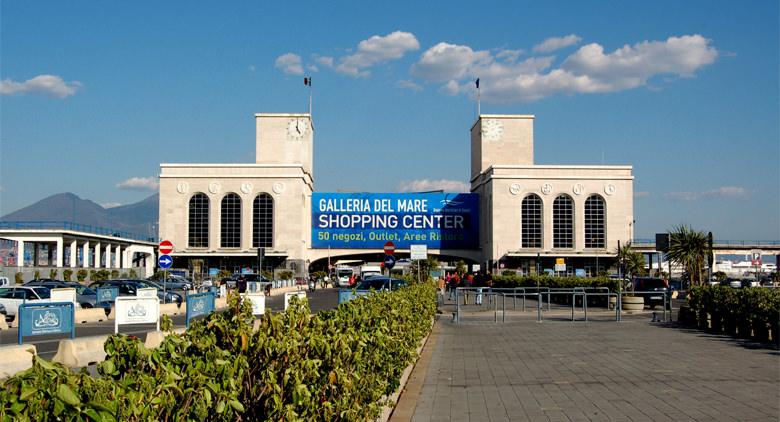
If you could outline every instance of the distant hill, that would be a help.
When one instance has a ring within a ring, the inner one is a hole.
[[[0,221],[64,221],[113,229],[145,236],[156,237],[156,226],[158,222],[159,194],[155,194],[139,202],[107,209],[90,200],[83,199],[72,193],[60,193],[45,198],[29,206],[1,217]]]

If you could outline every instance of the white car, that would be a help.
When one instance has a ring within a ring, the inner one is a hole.
[[[48,302],[50,298],[50,289],[40,286],[33,287],[27,286],[13,286],[11,287],[0,287],[0,302],[5,308],[7,313],[6,318],[7,321],[13,321],[17,315],[19,305],[26,302]]]

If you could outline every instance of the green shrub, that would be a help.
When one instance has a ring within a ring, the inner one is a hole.
[[[741,337],[753,337],[759,341],[767,341],[770,331],[772,335],[772,341],[779,344],[778,325],[780,318],[780,292],[776,289],[754,288],[733,289],[726,286],[695,286],[690,289],[688,301],[691,311],[695,316],[699,328],[704,329],[708,328],[719,334],[724,327],[727,334],[737,334]]]
[[[134,279],[138,277],[136,271],[134,269],[130,269],[128,272],[128,278]]]
[[[120,273],[118,270],[114,269],[115,270],[111,270],[110,275],[112,279],[115,279],[119,277]]]
[[[39,270],[35,270],[34,272],[33,279],[35,280],[39,280],[40,278],[40,272]]]
[[[77,279],[79,282],[83,282],[87,277],[89,273],[85,269],[81,269],[77,271]]]
[[[98,420],[373,420],[379,415],[384,397],[397,389],[402,371],[412,362],[421,339],[429,332],[436,309],[435,287],[424,282],[391,293],[373,294],[344,303],[334,310],[311,315],[307,303],[293,298],[290,309],[282,314],[266,313],[257,332],[252,331],[251,307],[234,294],[229,295],[229,309],[192,323],[184,335],[170,334],[157,349],[147,350],[139,339],[122,335],[111,336],[104,345],[107,357],[97,368],[102,378],[92,378],[85,372],[74,374],[60,365],[35,358],[34,367],[7,380],[0,391],[0,420],[65,420],[89,419]]]
[[[15,275],[15,282],[18,286],[18,284],[23,284],[24,280],[23,279],[23,275],[21,272],[17,272]]]
[[[69,269],[64,269],[63,272],[63,277],[64,281],[71,281],[72,273],[73,275],[73,270]]]
[[[279,274],[280,279],[285,280],[289,280],[293,278],[294,274],[292,271],[286,270],[282,270],[284,271],[280,271]]]
[[[51,269],[49,273],[49,278],[52,279],[56,279],[58,274],[58,270],[56,269]]]

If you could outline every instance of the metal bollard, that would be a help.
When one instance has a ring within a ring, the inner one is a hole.
[[[585,293],[584,296],[584,319],[586,323],[588,321],[587,312],[587,293]]]
[[[574,317],[575,311],[576,295],[577,294],[573,292],[572,295],[572,305],[571,320],[572,322],[576,319]]]
[[[460,324],[460,303],[459,299],[460,291],[459,289],[456,289],[456,315],[456,323],[459,324]]]
[[[497,301],[498,300],[494,301],[494,323],[497,323]]]
[[[505,294],[502,293],[502,323],[505,322],[506,311],[505,300]]]
[[[541,305],[542,297],[541,292],[538,291],[536,295],[537,295],[537,322],[541,323],[542,321]]]

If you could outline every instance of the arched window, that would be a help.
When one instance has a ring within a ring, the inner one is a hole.
[[[605,248],[605,201],[600,195],[591,195],[585,202],[584,212],[585,248]]]
[[[222,198],[221,207],[221,248],[239,248],[241,244],[241,199],[236,193],[229,193]]]
[[[539,196],[532,194],[525,197],[522,202],[521,206],[522,248],[542,248],[543,230],[542,221],[543,215],[542,211],[543,209],[542,202]]]
[[[570,249],[574,247],[574,232],[573,228],[574,216],[574,204],[572,198],[566,195],[560,195],[554,200],[553,207],[553,247],[556,248]]]
[[[274,206],[272,196],[266,193],[262,193],[255,197],[253,205],[253,247],[257,248],[262,247],[269,248],[273,247],[273,214],[274,216],[273,208]]]
[[[190,198],[189,205],[188,240],[188,246],[194,248],[209,247],[209,199],[204,193],[197,193]]]

